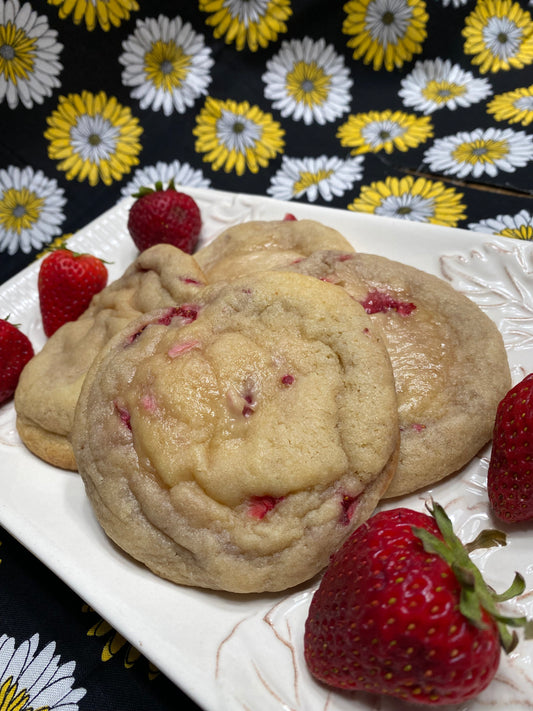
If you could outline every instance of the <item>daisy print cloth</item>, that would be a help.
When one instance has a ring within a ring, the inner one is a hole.
[[[533,240],[533,2],[526,0],[190,0],[0,0],[0,282],[4,282],[55,246],[125,197],[158,182],[268,196],[294,203],[307,203],[527,240]],[[42,566],[0,528],[0,709],[149,709],[153,711],[195,707],[108,624]]]
[[[2,129],[0,169],[0,282],[5,280],[140,186],[159,181],[255,194],[449,226],[529,238],[533,220],[533,4],[527,0],[352,0],[332,4],[319,0],[193,0],[187,2],[124,0],[0,0],[0,118]]]

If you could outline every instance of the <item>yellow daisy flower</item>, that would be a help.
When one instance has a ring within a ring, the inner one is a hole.
[[[522,240],[533,241],[533,225],[529,224],[530,225],[522,225],[515,229],[503,229],[500,234],[505,237],[512,238],[520,239]]]
[[[50,253],[59,249],[68,249],[68,240],[72,235],[74,233],[67,233],[55,238],[52,242],[47,245],[43,250],[36,254],[35,259],[38,260],[42,258]]]
[[[71,94],[66,97],[60,95],[57,109],[46,119],[49,127],[43,135],[49,142],[48,153],[51,160],[59,160],[58,169],[65,171],[67,179],[88,180],[93,187],[101,180],[104,184],[109,185],[115,180],[120,180],[139,162],[138,155],[142,149],[138,140],[142,130],[137,119],[133,117],[129,108],[121,105],[115,97],[109,97],[103,92],[96,94],[84,91],[80,94]]]
[[[533,22],[529,12],[521,8],[520,4],[511,0],[478,0],[475,8],[466,19],[462,33],[465,38],[464,52],[473,56],[471,64],[478,65],[481,73],[492,72],[514,68],[521,69],[533,62]]]
[[[115,27],[119,27],[122,21],[127,21],[130,17],[130,13],[139,10],[139,4],[134,0],[48,0],[49,5],[59,6],[59,15],[60,19],[65,19],[72,14],[72,18],[75,24],[80,24],[84,20],[88,30],[92,31],[96,28],[97,24],[105,31],[109,31],[112,25]]]
[[[252,51],[257,51],[259,47],[266,48],[270,42],[275,42],[279,34],[287,32],[286,22],[292,14],[289,0],[229,0],[199,0],[199,9],[210,14],[205,23],[215,28],[213,34],[216,39],[223,38],[227,44],[235,43],[236,49],[240,51],[247,46]]]
[[[414,55],[422,51],[424,42],[427,36],[426,25],[429,18],[424,0],[351,0],[344,5],[346,15],[341,32],[352,37],[346,45],[353,49],[353,59],[362,59],[365,64],[372,64],[375,71],[384,68],[389,71],[402,67],[404,63],[410,61]]]
[[[493,98],[487,106],[487,112],[494,115],[494,118],[498,121],[507,121],[510,123],[521,123],[524,127],[533,122],[533,84],[528,87],[518,88],[514,90],[497,95]]]
[[[459,221],[466,217],[465,206],[462,202],[463,194],[445,186],[441,181],[433,181],[422,178],[415,178],[411,176],[400,178],[389,176],[383,181],[378,181],[362,187],[360,194],[348,207],[349,210],[415,221],[456,227]]]
[[[107,637],[101,653],[101,661],[106,662],[112,659],[124,648],[124,665],[127,669],[133,667],[135,663],[143,657],[137,649],[128,643],[126,639],[109,625],[106,621],[101,618],[87,631],[87,636],[96,637]],[[159,670],[150,662],[148,662],[148,672],[149,678],[153,679],[159,675]],[[93,609],[85,603],[82,607],[82,611],[86,613],[94,613]]]
[[[247,102],[238,103],[232,100],[222,101],[208,97],[196,120],[197,125],[192,131],[196,137],[195,150],[200,153],[205,153],[204,160],[210,162],[214,171],[223,168],[226,173],[234,171],[241,176],[247,169],[256,174],[261,167],[267,167],[270,160],[283,151],[284,143],[284,132],[279,123],[273,120],[271,114],[264,113],[256,106],[252,106]]]
[[[404,151],[417,146],[433,135],[433,126],[429,117],[419,117],[399,111],[386,110],[382,112],[373,111],[349,116],[348,120],[338,128],[337,134],[342,146],[351,148],[352,155],[371,152],[376,153],[382,150],[389,154],[396,150]]]

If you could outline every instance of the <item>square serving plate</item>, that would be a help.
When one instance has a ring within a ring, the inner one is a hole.
[[[0,406],[0,523],[206,711],[399,711],[410,708],[392,699],[327,690],[311,679],[303,658],[303,627],[316,581],[281,594],[239,596],[177,586],[159,578],[118,550],[105,536],[94,517],[79,475],[47,465],[25,450],[16,432],[13,402]],[[533,244],[484,234],[297,203],[286,203],[256,196],[186,188],[199,204],[203,217],[201,246],[232,224],[252,219],[281,219],[286,213],[317,220],[340,230],[359,251],[380,254],[441,276],[479,305],[498,324],[507,349],[514,383],[533,369]],[[382,504],[382,508],[403,505],[421,510],[430,496],[447,508],[459,537],[468,542],[484,527],[501,527],[492,520],[488,506],[485,480],[490,450],[488,446],[459,473],[426,491]],[[474,554],[489,583],[499,592],[507,588],[517,569],[525,576],[527,592],[511,604],[514,612],[533,617],[533,526],[521,525],[507,528],[508,546]],[[486,691],[473,701],[454,708],[470,711],[495,708],[516,711],[531,707],[533,692],[533,641],[522,640],[515,651],[503,658],[496,677]],[[137,253],[125,227],[131,199],[125,199],[69,239],[70,248],[91,252],[109,261],[110,280],[118,278]],[[11,314],[38,350],[44,343],[37,294],[38,263],[34,263],[0,287],[0,314]]]

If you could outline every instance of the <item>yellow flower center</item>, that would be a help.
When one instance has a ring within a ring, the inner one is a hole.
[[[330,86],[330,77],[314,62],[308,63],[302,61],[295,63],[292,71],[287,74],[287,89],[297,102],[302,102],[308,105],[315,105],[324,103],[327,99]]]
[[[444,103],[452,99],[463,95],[466,91],[464,86],[455,84],[445,81],[430,80],[421,92],[425,98],[438,104]]]
[[[518,228],[505,228],[499,232],[501,236],[531,241],[533,240],[533,225],[522,225]]]
[[[508,145],[506,141],[502,140],[491,140],[479,139],[475,141],[463,143],[456,148],[453,152],[454,159],[459,163],[468,163],[473,165],[477,163],[492,163],[506,156],[508,152]]]
[[[30,697],[25,688],[18,692],[18,684],[13,681],[13,677],[8,677],[0,687],[0,711],[49,711],[49,707],[47,706],[37,709],[27,706]]]
[[[333,174],[333,170],[325,170],[323,169],[316,172],[304,171],[300,173],[300,179],[294,183],[294,192],[298,193],[305,190],[311,186],[320,182],[328,178]]]
[[[33,192],[26,187],[20,189],[10,188],[6,190],[0,203],[0,223],[6,230],[20,234],[22,230],[31,228],[34,223],[38,220],[44,201]],[[0,703],[0,710],[4,711],[2,707]]]
[[[173,42],[164,42],[159,40],[153,44],[151,50],[145,54],[145,71],[148,78],[151,81],[159,88],[169,91],[182,85],[186,78],[190,67],[191,59],[182,49]]]
[[[8,21],[5,25],[0,25],[0,75],[6,80],[16,83],[17,78],[28,78],[28,75],[32,73],[34,65],[34,55],[35,39],[28,37],[25,32]]]

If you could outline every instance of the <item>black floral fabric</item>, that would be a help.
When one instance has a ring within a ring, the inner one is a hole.
[[[14,277],[49,246],[67,237],[143,185],[173,179],[177,184],[248,193],[524,239],[533,240],[533,3],[525,0],[245,0],[150,0],[0,0],[0,283]],[[0,706],[8,693],[27,693],[27,708],[59,708],[60,700],[18,687],[14,670],[23,671],[22,657],[37,667],[56,664],[56,673],[63,676],[61,709],[175,709],[183,695],[125,641],[5,532],[0,530],[2,549],[0,600]]]

